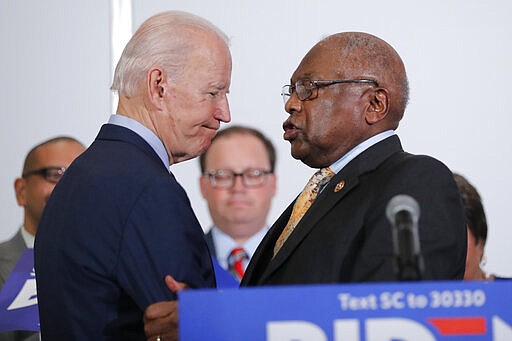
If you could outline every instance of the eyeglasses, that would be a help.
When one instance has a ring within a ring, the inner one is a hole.
[[[274,173],[270,170],[267,170],[255,168],[250,168],[245,170],[241,173],[235,173],[234,171],[226,169],[220,169],[204,173],[204,176],[208,177],[211,184],[214,188],[223,189],[229,189],[234,186],[236,181],[236,177],[241,177],[243,185],[248,188],[253,188],[261,186],[265,184],[267,180],[269,174]]]
[[[44,177],[46,181],[53,183],[57,183],[61,178],[66,170],[66,167],[62,167],[52,166],[51,167],[47,167],[31,171],[25,172],[27,173],[22,174],[22,177],[25,178],[32,175],[40,175]]]
[[[295,84],[283,86],[281,94],[285,104],[292,94],[296,93],[300,101],[302,101],[315,99],[317,97],[319,88],[331,86],[337,84],[357,83],[358,84],[372,84],[378,86],[377,81],[368,79],[360,79],[350,80],[346,79],[340,80],[315,80],[303,79],[295,82]]]

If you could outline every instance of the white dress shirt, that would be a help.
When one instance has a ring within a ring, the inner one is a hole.
[[[228,263],[227,259],[233,249],[237,247],[242,247],[245,251],[250,259],[256,250],[259,244],[267,232],[269,228],[268,226],[264,226],[260,231],[255,234],[250,238],[242,245],[238,245],[233,238],[228,235],[215,226],[212,226],[212,237],[216,252],[218,262],[224,269],[228,270]],[[246,268],[248,264],[248,261],[244,263],[244,268]]]

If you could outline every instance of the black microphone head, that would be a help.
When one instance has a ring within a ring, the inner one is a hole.
[[[398,212],[405,211],[409,213],[412,219],[414,224],[417,224],[419,219],[420,213],[420,208],[418,202],[412,197],[408,195],[404,194],[400,194],[393,197],[389,202],[386,209],[386,216],[393,226],[395,223],[396,216]]]

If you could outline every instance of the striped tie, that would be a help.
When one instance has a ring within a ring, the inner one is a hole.
[[[235,278],[239,281],[241,280],[244,274],[244,261],[249,258],[245,250],[240,247],[236,247],[238,248],[233,249],[228,257],[228,269]]]
[[[290,218],[286,226],[283,230],[276,243],[274,249],[274,256],[277,254],[296,226],[312,204],[316,198],[320,190],[335,174],[328,168],[322,168],[313,175],[296,201],[293,208]]]

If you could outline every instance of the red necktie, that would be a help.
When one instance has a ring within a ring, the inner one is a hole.
[[[243,265],[244,260],[248,259],[248,256],[244,249],[240,247],[236,247],[238,248],[233,249],[228,257],[228,269],[233,275],[236,278],[240,281],[244,274],[244,263]]]

